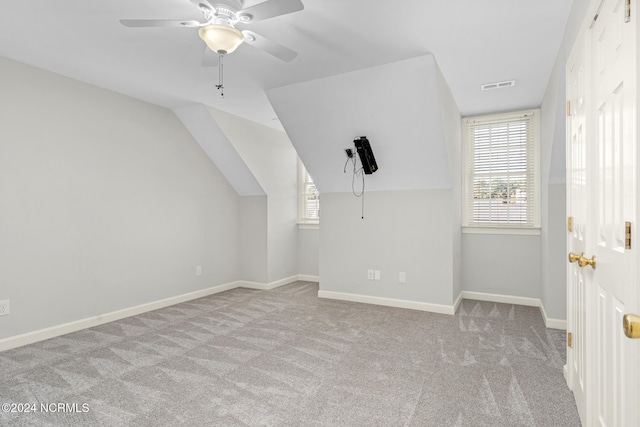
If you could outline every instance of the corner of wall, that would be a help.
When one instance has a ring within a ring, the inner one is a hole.
[[[298,260],[297,199],[298,195],[297,178],[297,154],[286,133],[245,119],[223,111],[208,107],[209,113],[215,120],[222,132],[266,194],[266,210],[264,214],[266,229],[257,231],[255,236],[258,240],[253,244],[243,245],[256,255],[256,262],[260,261],[259,269],[251,273],[249,265],[245,269],[246,277],[261,277],[259,281],[272,282],[297,274]],[[262,278],[264,273],[261,268],[262,260],[266,262],[266,277]],[[243,236],[246,242],[252,235],[245,232]],[[255,252],[259,250],[264,250],[263,255]],[[256,222],[252,220],[255,229]]]
[[[451,200],[452,210],[451,224],[452,230],[452,257],[453,281],[452,298],[456,300],[462,291],[462,232],[461,227],[462,205],[462,152],[461,115],[450,89],[434,57],[434,62],[436,73],[436,80],[443,134],[447,149],[452,188]]]
[[[553,67],[541,107],[541,263],[541,304],[551,316],[557,319],[566,319],[566,279],[565,258],[566,234],[564,228],[566,200],[565,181],[566,102],[565,67],[567,53],[566,44],[562,43]]]

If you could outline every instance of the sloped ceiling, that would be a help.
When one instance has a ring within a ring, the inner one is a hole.
[[[234,147],[232,141],[229,140],[212,115],[209,109],[202,105],[194,105],[189,107],[184,107],[174,111],[183,124],[225,177],[240,196],[248,196],[265,195],[265,192]]]
[[[225,99],[221,99],[214,85],[218,83],[218,69],[201,65],[205,46],[194,28],[128,28],[121,25],[118,19],[171,19],[202,20],[202,13],[188,0],[1,0],[0,5],[0,55],[173,109],[201,103],[276,128],[279,124],[263,90],[363,69],[433,53],[463,115],[501,111],[517,108],[539,106],[559,47],[573,0],[404,0],[400,2],[377,0],[302,0],[305,10],[243,26],[298,52],[298,57],[291,62],[284,62],[248,45],[243,45],[225,59]],[[510,79],[517,80],[517,87],[491,92],[480,92],[480,84]],[[244,0],[245,7],[262,0]]]
[[[400,2],[377,0],[302,0],[305,10],[243,26],[298,52],[297,58],[287,63],[245,44],[224,59],[225,100],[214,86],[218,83],[218,68],[201,66],[205,47],[195,28],[128,28],[118,23],[120,19],[178,19],[202,21],[202,15],[190,0],[1,0],[0,5],[0,55],[181,112],[183,122],[200,117],[205,121],[189,125],[214,161],[222,169],[238,160],[233,151],[213,146],[201,133],[215,128],[199,107],[212,107],[279,130],[286,129],[322,191],[347,191],[352,183],[342,172],[344,157],[342,149],[352,144],[352,138],[366,134],[379,158],[380,170],[366,181],[372,189],[450,187],[440,129],[430,117],[435,109],[432,72],[425,55],[433,54],[463,116],[540,106],[559,47],[573,0],[451,0],[441,1],[407,0]],[[240,194],[260,194],[264,191],[245,169],[238,177],[239,168],[230,168],[228,177]],[[480,84],[513,79],[518,83],[514,88],[486,92],[480,91]],[[303,93],[319,95],[320,90],[327,101],[317,105]],[[419,57],[416,70],[401,64]],[[312,109],[316,115],[294,110],[293,105]],[[262,0],[244,0],[245,8],[257,4]],[[358,87],[360,77],[369,83]],[[296,122],[303,119],[307,128]]]
[[[344,167],[347,158],[343,149],[353,147],[353,139],[366,135],[370,142],[379,167],[378,171],[366,177],[366,190],[396,190],[450,188],[451,184],[436,81],[436,65],[432,54],[412,59],[269,90],[267,95],[300,157],[312,176],[320,192],[343,192],[352,191],[353,168],[348,166],[345,174]],[[358,180],[355,187],[360,188],[362,184]]]

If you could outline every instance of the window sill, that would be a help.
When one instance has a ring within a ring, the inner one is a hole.
[[[298,227],[298,229],[303,229],[308,230],[319,229],[319,222],[317,223],[307,223],[309,222],[302,223],[298,222],[300,223],[297,223]]]
[[[526,235],[539,236],[541,233],[540,227],[528,228],[519,228],[497,227],[488,227],[466,226],[462,226],[462,234],[484,234],[507,235]]]

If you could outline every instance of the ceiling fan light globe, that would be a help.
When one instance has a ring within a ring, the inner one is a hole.
[[[199,35],[209,48],[215,52],[226,54],[232,53],[244,40],[243,34],[235,28],[231,26],[219,24],[210,24],[199,28]]]

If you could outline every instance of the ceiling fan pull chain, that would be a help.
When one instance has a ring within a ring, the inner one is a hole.
[[[223,76],[223,59],[224,55],[221,53],[219,53],[219,83],[220,84],[216,85],[216,88],[221,91],[221,98],[224,99],[224,95]]]

